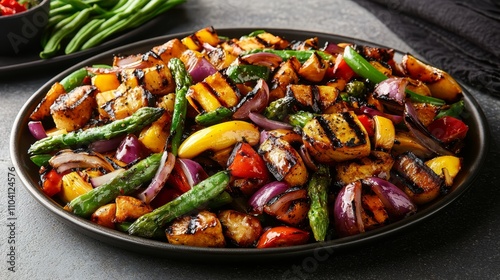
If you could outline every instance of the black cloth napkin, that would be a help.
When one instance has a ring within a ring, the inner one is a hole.
[[[390,29],[431,64],[446,71],[456,78],[481,91],[500,97],[500,0],[353,0],[378,18]]]

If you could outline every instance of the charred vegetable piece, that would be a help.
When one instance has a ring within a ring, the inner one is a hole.
[[[56,135],[42,139],[32,144],[28,151],[29,155],[41,154],[64,148],[87,145],[95,141],[114,138],[114,137],[137,131],[159,118],[163,113],[163,109],[150,107],[145,107],[140,109],[130,116],[121,120],[118,120],[102,126],[90,128],[82,131],[75,131],[65,134]]]
[[[94,96],[97,91],[97,88],[90,86],[80,86],[65,94],[59,96],[50,107],[50,112],[57,128],[68,131],[74,131],[84,126],[90,119],[92,115],[93,109],[96,106]]]
[[[230,241],[239,247],[250,247],[254,245],[259,238],[263,230],[260,221],[255,217],[248,214],[228,209],[229,210],[224,210],[219,213],[218,216],[223,228],[224,234]]]
[[[195,122],[203,126],[208,126],[212,125],[226,121],[228,121],[231,116],[233,115],[233,111],[225,107],[222,106],[210,112],[206,112],[198,114],[195,118]]]
[[[256,246],[258,248],[263,248],[284,247],[304,244],[308,242],[309,238],[309,232],[297,228],[285,226],[276,226],[278,227],[271,228],[264,232],[260,238]]]
[[[352,159],[366,157],[370,152],[370,141],[367,132],[356,116],[353,112],[344,112],[346,113],[326,114],[316,116],[303,127],[303,141],[310,155],[316,160],[321,163],[326,163],[339,162]]]
[[[166,230],[166,236],[169,243],[177,245],[185,245],[199,247],[225,247],[225,241],[221,224],[219,220],[215,214],[208,211],[201,211],[195,214],[183,216],[176,219]]]
[[[109,228],[114,229],[115,227],[116,205],[115,203],[109,203],[98,208],[92,215],[90,219],[93,222],[99,225]]]
[[[126,195],[131,193],[138,189],[142,184],[151,180],[155,174],[160,164],[161,154],[154,154],[134,165],[129,169],[121,173],[106,183],[84,194],[79,196],[71,201],[68,205],[68,210],[81,217],[88,217],[101,206],[110,202],[120,195]]]
[[[342,162],[335,165],[336,175],[336,179],[344,184],[348,184],[349,183],[361,179],[374,176],[378,176],[382,178],[387,178],[394,163],[394,159],[389,153],[378,151],[372,151],[368,156],[350,161]]]
[[[178,217],[196,209],[200,209],[213,199],[219,195],[225,190],[229,183],[229,172],[225,171],[220,171],[198,184],[188,191],[166,204],[156,209],[152,212],[144,215],[139,218],[130,226],[128,230],[130,234],[145,237],[157,237],[162,235],[162,232],[167,223]]]
[[[414,203],[419,205],[427,203],[435,199],[440,193],[441,187],[444,183],[442,178],[441,178],[420,159],[416,157],[413,153],[408,152],[399,156],[394,163],[394,167],[391,173],[391,177],[396,183],[410,198]]]
[[[317,241],[324,241],[325,239],[329,223],[328,204],[327,206],[328,198],[328,189],[332,179],[330,176],[328,166],[320,165],[309,181],[307,190],[310,201],[310,208],[308,213],[309,223],[315,239]]]
[[[252,65],[248,65],[241,64],[237,65],[233,65],[229,66],[226,70],[226,75],[235,83],[243,83],[251,81],[255,81],[261,79],[267,80],[270,74],[270,70],[267,66]]]
[[[46,117],[50,115],[50,107],[59,96],[64,94],[67,92],[66,91],[61,83],[57,82],[51,86],[51,87],[45,96],[40,102],[37,106],[35,110],[31,113],[30,118],[32,120],[37,120],[41,121],[42,120]]]
[[[152,209],[150,205],[134,197],[130,196],[121,195],[115,198],[116,209],[115,222],[120,223],[129,220],[134,220],[143,215],[152,211]]]
[[[292,188],[270,199],[264,207],[264,212],[276,218],[276,219],[289,225],[296,226],[302,225],[306,219],[310,206],[309,202],[307,199],[307,190],[298,188]]]

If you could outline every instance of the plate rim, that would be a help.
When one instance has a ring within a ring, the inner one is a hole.
[[[12,128],[9,147],[12,161],[25,189],[40,203],[67,225],[88,236],[114,246],[138,253],[161,257],[182,259],[188,261],[197,260],[214,261],[222,260],[229,261],[239,261],[243,260],[256,261],[274,258],[296,257],[316,253],[320,250],[335,252],[366,245],[377,240],[385,238],[406,230],[433,216],[461,196],[470,189],[486,159],[486,155],[490,145],[490,133],[489,126],[484,113],[479,104],[464,86],[464,99],[467,105],[472,106],[468,110],[473,116],[473,121],[477,126],[480,146],[479,153],[471,167],[472,175],[467,177],[460,185],[460,189],[454,190],[443,198],[410,217],[374,230],[353,236],[289,247],[263,249],[249,248],[204,248],[179,245],[174,245],[164,242],[133,236],[97,225],[85,219],[76,216],[64,210],[53,200],[45,196],[33,183],[29,175],[23,167],[21,160],[22,155],[18,155],[21,132],[27,128],[19,128],[27,118],[24,113],[31,107],[35,106],[42,97],[42,93],[54,83],[73,71],[87,65],[104,58],[111,59],[112,55],[135,49],[153,47],[153,42],[157,44],[173,38],[180,38],[193,33],[193,31],[186,31],[150,38],[115,48],[86,59],[64,70],[42,85],[24,104],[16,117]],[[329,33],[295,29],[264,27],[238,27],[236,28],[214,28],[220,36],[229,33],[244,35],[254,30],[263,29],[277,35],[290,33],[296,36],[331,38],[346,40],[350,42],[359,43],[375,46],[388,47],[379,44],[351,37]]]

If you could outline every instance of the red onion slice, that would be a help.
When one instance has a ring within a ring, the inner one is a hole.
[[[360,215],[362,206],[361,203],[361,184],[359,180],[343,187],[336,198],[334,205],[334,219],[336,228],[339,235],[343,237],[357,234],[364,231],[364,226],[362,222],[360,224],[361,215]]]
[[[272,120],[266,118],[262,115],[257,113],[250,112],[248,116],[255,124],[262,128],[267,130],[284,129],[288,129],[290,130],[294,128],[290,125],[290,124],[278,121]]]
[[[47,135],[42,123],[40,122],[42,121],[32,121],[28,122],[28,127],[30,132],[35,138],[35,139],[39,140],[47,137]]]
[[[417,113],[415,108],[411,102],[407,101],[405,104],[404,116],[405,114],[404,120],[406,125],[410,131],[420,143],[431,151],[439,155],[453,155],[453,153],[445,148],[441,142],[433,136],[421,122],[418,118]]]
[[[260,52],[258,53],[248,54],[241,57],[242,58],[240,59],[249,64],[264,66],[270,67],[274,67],[274,68],[279,66],[283,60],[281,57],[276,54],[265,52]]]
[[[360,109],[360,111],[372,117],[377,115],[385,117],[391,120],[394,124],[398,124],[402,122],[404,118],[401,116],[392,114],[388,114],[375,109],[371,108],[367,106],[361,106]]]
[[[76,153],[71,150],[64,150],[59,153],[55,155],[49,160],[49,164],[59,173],[63,173],[66,171],[76,168],[102,168],[108,171],[113,171],[114,169],[112,165],[102,156],[98,154],[91,154],[84,152]]]
[[[142,192],[137,197],[146,203],[150,203],[156,196],[160,192],[168,178],[174,167],[176,157],[172,154],[165,151],[162,156],[160,165],[156,173],[148,187]]]
[[[383,100],[388,101],[392,101],[402,106],[405,102],[406,92],[405,94],[405,89],[408,83],[408,80],[398,77],[391,77],[377,84],[374,90],[374,97]]]
[[[124,137],[117,137],[107,140],[99,140],[94,142],[89,145],[89,149],[96,152],[102,153],[111,151],[117,149],[122,141],[123,141]]]
[[[334,55],[335,54],[341,54],[344,52],[344,48],[340,47],[338,44],[331,42],[326,42],[324,47],[323,50],[326,53]]]
[[[250,112],[256,112],[260,113],[265,109],[268,104],[269,100],[269,88],[267,84],[264,79],[259,79],[256,84],[252,91],[245,96],[240,102],[237,106],[237,108],[233,115],[233,119],[246,119]]]
[[[285,182],[274,181],[263,186],[252,195],[248,201],[249,205],[251,206],[254,213],[261,214],[263,211],[264,207],[269,200],[274,197],[286,191],[289,187]]]
[[[135,161],[141,158],[142,154],[142,147],[141,143],[135,135],[129,133],[123,140],[117,150],[115,156],[117,159],[127,164]]]
[[[217,70],[206,58],[202,57],[197,57],[190,60],[188,64],[188,72],[191,76],[194,84],[202,81],[207,77],[217,72]]]
[[[191,188],[196,185],[200,182],[208,177],[207,173],[205,171],[199,163],[193,160],[189,159],[178,159],[178,160]]]
[[[101,176],[91,178],[90,181],[93,187],[95,188],[109,181],[114,178],[126,170],[124,169],[117,169],[113,171],[108,173]]]
[[[373,191],[380,199],[393,219],[400,219],[408,216],[416,212],[416,207],[407,195],[403,191],[393,184],[387,181],[377,177],[371,177],[364,180],[370,185]]]

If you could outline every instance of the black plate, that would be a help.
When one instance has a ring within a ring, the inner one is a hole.
[[[484,115],[478,104],[470,94],[466,92],[464,98],[467,110],[465,121],[469,127],[469,133],[465,140],[466,147],[462,155],[464,159],[462,170],[456,178],[452,192],[412,216],[400,221],[381,228],[354,236],[324,242],[291,247],[264,249],[214,248],[201,248],[175,245],[133,236],[103,227],[97,225],[63,210],[61,206],[51,199],[45,196],[38,186],[38,168],[32,163],[27,155],[27,151],[30,145],[34,140],[28,130],[27,125],[29,115],[53,83],[60,80],[72,71],[84,66],[101,63],[110,63],[113,53],[135,53],[147,51],[152,47],[163,43],[172,38],[181,38],[191,33],[182,33],[155,38],[131,44],[99,55],[82,62],[59,74],[39,89],[26,103],[15,120],[10,141],[10,153],[19,176],[27,189],[39,203],[46,207],[69,226],[89,236],[118,247],[150,255],[188,260],[233,261],[251,260],[255,261],[276,258],[294,257],[312,254],[318,254],[318,250],[322,250],[322,256],[342,250],[347,250],[360,246],[365,246],[371,242],[403,231],[427,219],[456,199],[472,186],[480,168],[485,159],[489,144],[489,129]],[[323,42],[327,41],[340,42],[354,42],[360,44],[375,45],[364,41],[335,35],[294,30],[263,28],[239,28],[237,29],[217,29],[218,34],[230,37],[237,37],[247,34],[256,29],[264,29],[274,34],[282,36],[289,40],[302,40],[316,36]]]
[[[118,46],[120,44],[133,42],[132,40],[161,22],[163,17],[160,15],[138,27],[120,34],[95,47],[85,50],[66,55],[59,55],[49,59],[41,59],[39,56],[41,49],[31,49],[23,51],[21,54],[14,56],[4,56],[0,55],[0,76],[10,75],[14,75],[17,73],[29,71],[31,72],[42,68],[53,67],[61,65],[65,65],[68,66],[89,57]]]

